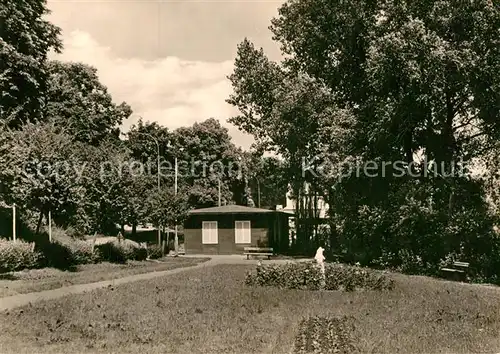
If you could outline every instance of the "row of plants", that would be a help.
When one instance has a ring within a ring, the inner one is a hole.
[[[293,350],[293,354],[320,353],[353,353],[357,352],[354,342],[353,334],[354,326],[353,318],[345,316],[341,318],[332,317],[314,316],[302,320],[299,324]]]
[[[79,265],[84,264],[104,262],[124,263],[130,260],[142,261],[148,258],[154,259],[161,258],[163,255],[161,248],[157,246],[146,248],[140,247],[131,242],[115,241],[97,245],[81,240],[76,239],[50,242],[45,240],[36,242],[27,242],[23,240],[10,241],[5,239],[0,239],[0,273],[4,273],[26,269],[32,269],[50,267],[67,270],[72,269]]]
[[[353,266],[348,266],[336,263],[326,263],[324,277],[318,265],[314,262],[291,262],[283,264],[274,264],[258,265],[256,271],[248,273],[245,281],[247,285],[268,286],[291,289],[318,290],[322,289],[327,290],[334,290],[353,291],[357,289],[380,290],[391,290],[394,285],[394,281],[386,274],[380,271]]]

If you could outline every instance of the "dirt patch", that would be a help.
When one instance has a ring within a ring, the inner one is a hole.
[[[354,320],[350,317],[337,318],[333,317],[329,318],[325,317],[315,316],[301,321],[298,328],[298,333],[295,340],[294,351],[295,354],[317,353],[353,353],[358,352],[354,344],[352,336],[354,329]]]

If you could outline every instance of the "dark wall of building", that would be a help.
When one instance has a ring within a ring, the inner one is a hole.
[[[273,231],[277,222],[283,222],[283,218],[278,218],[274,212],[269,214],[236,214],[194,215],[190,216],[186,221],[184,225],[185,249],[187,254],[234,254],[243,253],[245,247],[274,247],[278,246],[275,241],[275,232]],[[218,225],[218,244],[202,244],[202,221],[217,221]],[[235,244],[235,221],[251,221],[251,243],[247,244]]]

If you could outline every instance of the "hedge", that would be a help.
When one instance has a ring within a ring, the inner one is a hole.
[[[30,268],[39,268],[44,266],[44,257],[39,251],[35,250],[35,244],[26,242],[21,240],[11,241],[0,239],[0,273],[15,271]]]
[[[65,270],[72,269],[79,265],[83,264],[96,263],[102,261],[124,263],[129,260],[141,261],[146,259],[148,255],[148,250],[140,247],[133,243],[125,241],[119,242],[116,241],[95,246],[88,242],[76,239],[67,238],[69,239],[62,239],[51,242],[45,239],[41,239],[36,242],[26,242],[22,240],[13,241],[9,241],[5,239],[0,239],[0,273],[36,268],[51,267]]]
[[[139,247],[133,244],[126,242],[113,241],[113,242],[106,243],[98,245],[95,245],[95,251],[97,254],[96,256],[99,261],[106,261],[116,263],[124,263],[128,260],[135,260],[139,261],[147,259],[147,249]]]
[[[147,250],[149,259],[158,259],[163,257],[163,252],[162,247],[156,244],[157,245],[153,245],[149,246]]]
[[[248,273],[245,281],[247,285],[272,286],[289,289],[323,290],[337,290],[352,291],[358,289],[385,290],[391,290],[394,284],[393,280],[383,273],[375,270],[332,263],[325,263],[325,276],[323,280],[319,267],[314,262],[297,262],[278,265],[258,265],[256,271]],[[321,284],[324,279],[324,285]]]

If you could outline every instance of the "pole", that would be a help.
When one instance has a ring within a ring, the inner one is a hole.
[[[258,196],[258,205],[259,209],[261,207],[260,200],[260,182],[258,178],[257,180]]]
[[[160,197],[161,190],[160,173],[160,150],[159,143],[156,139],[155,141],[157,145],[157,181],[158,193],[158,197]],[[158,225],[158,245],[161,246],[161,228],[159,224]]]
[[[13,240],[16,241],[16,204],[14,203],[12,207],[13,211],[13,219],[12,223],[13,231]]]
[[[178,185],[178,161],[176,156],[175,159],[175,164],[174,183],[174,187],[175,195],[177,195]],[[174,246],[175,250],[175,254],[178,255],[178,228],[177,221],[176,219],[175,227]]]
[[[49,242],[52,242],[51,224],[51,212],[49,209],[48,216],[48,220],[49,226],[48,224],[49,230]]]
[[[159,193],[161,188],[160,183],[160,150],[158,141],[156,141],[157,145],[157,185]]]
[[[218,205],[220,208],[221,204],[221,181],[219,176],[218,181]]]

